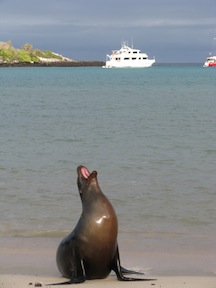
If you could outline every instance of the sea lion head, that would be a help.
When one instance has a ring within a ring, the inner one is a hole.
[[[90,173],[88,169],[84,166],[83,167],[82,165],[77,167],[77,175],[78,173],[77,182],[78,188],[82,202],[85,199],[90,198],[88,197],[94,198],[94,194],[96,197],[96,194],[101,193],[101,190],[98,183],[97,176],[97,171],[94,171]]]

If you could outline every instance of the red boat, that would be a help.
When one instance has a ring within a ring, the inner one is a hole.
[[[207,58],[203,66],[204,67],[216,67],[216,56],[211,56],[207,57]]]

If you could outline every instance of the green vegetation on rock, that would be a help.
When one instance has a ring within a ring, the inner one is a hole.
[[[0,59],[1,59],[6,62],[9,62],[16,58],[16,52],[12,49],[0,49]]]
[[[35,52],[36,56],[44,58],[53,58],[61,60],[62,58],[61,56],[54,53],[48,50],[42,50],[44,51],[39,50],[35,50]]]
[[[15,59],[19,61],[17,62],[26,63],[31,63],[33,62],[31,56],[27,51],[23,50],[19,50],[17,53],[17,59]]]
[[[0,42],[0,64],[3,63],[38,63],[42,61],[41,58],[50,59],[50,58],[55,59],[58,61],[61,60],[63,61],[63,57],[59,55],[48,50],[43,51],[38,49],[33,49],[32,45],[28,43],[25,44],[21,49],[17,49],[12,46],[12,41],[7,41],[9,42]]]

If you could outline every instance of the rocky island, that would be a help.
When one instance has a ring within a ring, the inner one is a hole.
[[[68,67],[91,66],[103,66],[105,62],[99,61],[80,61],[68,58],[56,53],[49,50],[45,50],[33,49],[33,46],[30,44],[24,44],[22,48],[18,49],[13,46],[11,41],[6,42],[0,42],[0,67],[12,67],[27,66],[32,67],[30,66],[43,67],[51,67],[55,66],[60,67]]]

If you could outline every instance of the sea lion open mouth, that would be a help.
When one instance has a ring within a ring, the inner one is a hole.
[[[97,173],[96,171],[92,171],[91,174],[88,169],[84,166],[79,166],[77,169],[78,178],[79,182],[84,183],[88,183],[86,182],[90,183],[91,179],[93,179],[97,177]]]
[[[98,172],[94,171],[90,173],[88,169],[85,166],[81,165],[77,168],[77,175],[78,173],[77,181],[78,189],[80,193],[82,199],[82,195],[83,191],[87,191],[87,187],[89,187],[93,181],[97,181],[97,173]]]
[[[86,167],[82,166],[80,170],[82,176],[86,179],[88,179],[90,175],[90,173]]]

